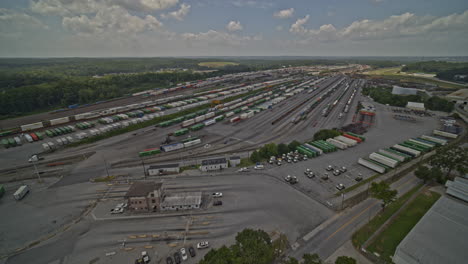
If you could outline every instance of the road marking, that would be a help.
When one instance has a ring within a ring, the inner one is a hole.
[[[328,237],[324,240],[326,241],[333,237],[337,233],[350,224],[356,219],[372,207],[378,203],[380,202],[378,201],[377,201],[373,203],[365,209],[355,216],[350,220],[346,223],[344,224]]]

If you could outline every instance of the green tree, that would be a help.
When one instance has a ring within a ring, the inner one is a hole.
[[[341,135],[341,134],[339,131],[331,129],[322,129],[314,134],[314,140],[326,140],[326,139],[335,137]]]
[[[440,169],[436,167],[432,167],[430,171],[431,175],[431,178],[436,180],[437,182],[441,184],[445,184],[446,179],[443,173]]]
[[[357,264],[357,262],[354,258],[346,256],[341,256],[336,259],[335,264]]]
[[[297,147],[301,145],[301,143],[295,140],[293,141],[292,142],[288,144],[288,147],[289,151],[293,151],[296,150]]]
[[[430,161],[431,166],[436,167],[446,172],[446,177],[449,176],[453,169],[457,170],[461,174],[465,172],[468,168],[468,148],[445,146],[437,150],[435,155],[433,155]]]
[[[231,250],[227,247],[225,246],[220,247],[222,248],[216,249],[211,249],[203,258],[199,263],[200,264],[233,264],[235,259],[233,254]]]
[[[392,201],[396,196],[397,195],[397,191],[395,190],[391,190],[389,184],[383,181],[382,181],[378,183],[373,182],[371,185],[370,190],[371,196],[382,201],[382,206],[384,210],[386,206],[386,205]]]
[[[424,183],[425,183],[430,180],[434,178],[432,178],[433,175],[428,167],[424,166],[419,166],[415,171],[414,173],[417,178],[422,179]]]
[[[287,154],[289,151],[289,149],[287,145],[283,143],[282,143],[278,145],[278,154],[280,155]]]
[[[231,251],[232,251],[235,257],[235,263],[244,264],[270,264],[274,259],[274,252],[269,235],[262,230],[245,229],[236,235],[236,244],[231,247]]]
[[[259,153],[257,151],[253,151],[251,155],[250,154],[250,159],[251,161],[257,163],[255,162],[260,162],[261,160]]]
[[[322,261],[318,255],[319,254],[304,254],[303,259],[303,264],[322,264]]]

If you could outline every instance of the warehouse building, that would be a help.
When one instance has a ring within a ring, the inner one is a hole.
[[[407,88],[394,85],[392,90],[392,94],[397,95],[416,95],[418,93],[418,89],[414,88]]]
[[[393,260],[396,264],[412,264],[421,263],[428,264],[451,263],[466,263],[468,258],[468,253],[466,241],[468,234],[468,179],[458,178],[452,182],[448,181],[446,185],[447,189],[446,195],[442,196],[419,221],[397,247]]]
[[[202,160],[202,165],[201,163],[200,170],[203,171],[210,171],[221,170],[227,168],[228,168],[228,163],[226,159],[227,158],[218,158],[214,159]]]
[[[406,106],[406,108],[417,111],[425,111],[424,103],[410,102],[408,102]]]
[[[160,204],[164,196],[163,192],[162,183],[150,182],[134,182],[129,189],[125,195],[128,204],[128,208],[133,211],[140,212],[148,212],[155,211],[159,210]]]
[[[240,164],[241,160],[242,159],[238,156],[233,156],[229,158],[229,160],[230,166],[235,167]]]
[[[164,200],[161,204],[161,211],[176,211],[183,210],[198,209],[201,207],[202,199],[202,192],[188,192],[186,193],[180,193],[167,195]]]
[[[157,165],[151,166],[148,168],[148,174],[151,176],[161,175],[170,174],[175,174],[180,172],[180,168],[179,164],[165,164],[161,165]]]

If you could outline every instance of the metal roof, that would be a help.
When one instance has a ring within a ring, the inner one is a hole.
[[[447,181],[446,184],[447,189],[446,193],[454,197],[462,200],[466,202],[468,202],[468,179],[463,178],[459,177],[455,177],[454,181]]]
[[[468,236],[468,203],[448,196],[443,196],[438,200],[401,242],[397,248],[393,260],[397,264],[415,264],[466,263],[468,256],[468,252],[466,244],[466,239]]]
[[[401,95],[416,95],[418,91],[418,89],[412,88],[408,88],[397,86],[393,86],[392,93],[392,94]]]
[[[200,192],[189,192],[185,193],[171,194],[165,197],[163,203],[162,201],[161,206],[167,207],[176,206],[184,206],[197,205],[201,205],[201,201],[202,193]]]
[[[134,182],[129,189],[126,194],[125,197],[145,197],[151,192],[156,190],[160,190],[162,186],[162,183],[150,182]]]
[[[412,102],[408,102],[406,107],[408,108],[412,108],[425,109],[424,104],[425,103]]]
[[[226,158],[216,158],[214,159],[202,160],[202,165],[204,166],[209,165],[213,165],[227,163],[227,162]]]

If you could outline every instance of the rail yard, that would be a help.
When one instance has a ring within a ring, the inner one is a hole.
[[[207,252],[196,245],[201,241],[209,241],[212,248],[233,242],[235,233],[247,227],[285,233],[292,245],[344,209],[345,192],[340,192],[376,175],[398,170],[400,166],[459,136],[440,129],[443,113],[436,112],[425,115],[412,112],[405,113],[412,118],[395,118],[395,108],[377,103],[361,93],[367,83],[366,79],[339,71],[318,76],[305,72],[306,66],[226,76],[194,82],[163,90],[149,90],[126,98],[46,115],[42,114],[1,123],[12,128],[0,138],[4,148],[0,149],[2,179],[7,195],[0,206],[10,216],[1,223],[6,231],[13,227],[22,214],[35,216],[36,223],[21,221],[23,228],[14,232],[1,232],[7,242],[0,253],[7,259],[6,263],[100,263],[129,263],[140,257],[142,251],[157,263],[162,263],[178,254],[180,247],[197,248],[187,263],[196,263]],[[138,184],[150,181],[161,195],[161,204],[146,212],[137,212],[131,198]],[[268,143],[287,144],[298,141],[295,151],[253,164],[234,166],[233,157],[244,162],[257,150]],[[341,134],[325,140],[314,139],[314,134],[324,129],[336,129]],[[29,193],[17,200],[12,194],[18,187],[28,185]],[[174,206],[175,201],[190,196],[197,204]],[[319,251],[322,258],[328,258],[332,251]]]

